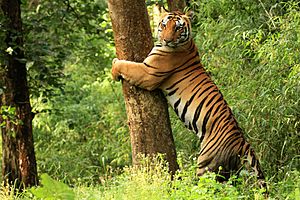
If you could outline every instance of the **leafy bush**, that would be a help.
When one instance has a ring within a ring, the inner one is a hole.
[[[43,175],[42,180],[42,186],[37,188],[32,189],[23,196],[32,197],[33,194],[35,198],[52,199],[125,199],[148,199],[152,200],[159,199],[234,199],[265,199],[262,193],[256,186],[249,186],[249,182],[244,182],[240,179],[233,178],[228,183],[220,183],[215,181],[216,174],[208,173],[199,178],[195,174],[195,166],[183,170],[177,173],[172,181],[168,171],[166,163],[159,158],[154,159],[144,158],[141,165],[133,167],[126,167],[123,174],[112,179],[105,186],[87,187],[83,186],[72,189],[61,183],[52,179],[48,175]],[[270,184],[271,191],[270,198],[279,199],[297,199],[298,197],[300,186],[299,172],[294,171],[287,177],[277,184]]]
[[[90,184],[98,182],[131,161],[129,139],[127,132],[125,110],[123,104],[119,84],[110,81],[110,71],[106,68],[110,66],[114,51],[112,43],[112,33],[104,0],[91,1],[79,0],[81,1],[43,2],[35,9],[24,6],[25,13],[23,17],[25,24],[28,55],[29,81],[32,85],[33,94],[32,99],[33,110],[37,113],[33,121],[35,141],[35,146],[39,172],[49,174],[53,177],[64,181],[70,184]],[[57,77],[56,73],[63,76]]]
[[[39,199],[51,200],[55,200],[59,199],[64,200],[72,200],[75,198],[75,194],[74,191],[65,184],[60,182],[53,179],[48,175],[46,174],[42,174],[41,177],[41,181],[42,187],[32,188],[28,191],[33,195]]]
[[[174,181],[172,180],[165,163],[159,159],[153,160],[146,158],[141,166],[125,168],[124,173],[118,177],[110,184],[104,190],[102,194],[102,199],[177,199],[212,199],[210,198],[224,199],[224,197],[232,198],[237,197],[238,193],[236,188],[229,186],[231,184],[222,184],[215,181],[215,174],[207,174],[199,179],[195,174],[195,167],[191,167],[175,174]]]
[[[36,140],[37,159],[40,172],[48,173],[57,178],[64,180],[68,183],[92,183],[100,180],[102,176],[110,173],[111,168],[115,170],[120,167],[130,163],[130,148],[128,132],[125,123],[126,116],[123,105],[120,101],[121,96],[120,91],[114,89],[116,84],[110,81],[110,75],[106,72],[98,77],[94,77],[82,71],[75,69],[72,75],[72,79],[76,82],[71,81],[65,85],[65,96],[57,96],[53,102],[49,102],[47,105],[53,112],[36,117],[34,121]],[[91,81],[80,81],[79,76],[84,76]],[[35,107],[39,106],[38,101]],[[45,107],[45,104],[40,105]]]
[[[98,200],[107,199],[147,199],[151,200],[162,199],[241,199],[265,199],[261,191],[256,187],[245,180],[233,178],[228,183],[220,183],[215,181],[216,174],[209,173],[199,178],[195,174],[195,166],[178,172],[172,181],[164,162],[159,159],[154,160],[144,159],[144,164],[137,167],[125,167],[124,173],[111,179],[103,186],[78,186],[74,188],[70,188],[65,184],[52,178],[46,174],[42,175],[41,182],[41,186],[29,190],[15,196],[10,193],[13,189],[6,189],[2,187],[0,194],[0,198],[5,200],[22,199],[67,199],[71,200],[76,199]],[[300,171],[291,171],[286,177],[279,182],[269,184],[270,192],[269,199],[287,199],[298,200],[300,188]]]

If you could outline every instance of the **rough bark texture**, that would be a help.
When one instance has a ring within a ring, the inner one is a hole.
[[[168,6],[169,11],[183,11],[184,7],[185,9],[186,4],[184,0],[167,0]]]
[[[15,184],[16,189],[23,189],[24,187],[36,185],[38,183],[37,174],[36,161],[34,149],[32,130],[32,115],[26,76],[26,65],[24,59],[22,29],[20,2],[19,0],[0,0],[1,11],[5,18],[5,38],[5,48],[12,47],[13,51],[11,54],[5,52],[5,60],[3,64],[0,63],[0,78],[1,88],[4,89],[3,94],[0,94],[0,108],[4,111],[10,107],[15,109],[15,113],[8,116],[5,112],[0,115],[0,124],[3,124],[0,128],[2,135],[2,175],[6,185]],[[5,49],[0,49],[3,53]]]
[[[178,168],[176,159],[176,152],[173,138],[171,130],[167,103],[161,91],[157,90],[152,92],[146,91],[128,84],[127,82],[123,81],[123,91],[126,107],[130,132],[132,149],[133,164],[138,164],[138,154],[153,155],[153,154],[162,153],[166,155],[166,158],[169,163],[170,171],[174,173]],[[108,2],[109,10],[112,22],[117,53],[117,57],[121,59],[139,62],[142,62],[152,48],[153,44],[149,20],[144,0],[109,0]]]

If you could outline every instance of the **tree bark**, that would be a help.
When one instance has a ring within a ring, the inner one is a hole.
[[[167,0],[168,6],[169,11],[183,11],[183,9],[184,9],[186,5],[185,0]]]
[[[168,162],[170,171],[173,173],[179,168],[176,160],[176,152],[170,124],[167,103],[161,91],[158,90],[150,92],[128,84],[126,81],[123,81],[123,91],[127,113],[131,140],[133,164],[138,164],[139,162],[138,154],[151,155],[159,153],[165,154]],[[114,37],[116,48],[118,58],[131,61],[142,62],[153,47],[153,44],[148,14],[144,0],[109,0],[108,5],[113,27]]]
[[[0,128],[2,135],[2,174],[5,185],[14,185],[18,189],[23,189],[24,187],[36,185],[38,184],[36,161],[34,149],[32,130],[32,122],[33,116],[29,99],[29,93],[26,76],[27,76],[26,66],[23,49],[23,45],[22,26],[20,4],[20,0],[0,0],[1,11],[4,17],[5,31],[5,49],[0,50],[5,53],[4,62],[0,64],[0,89],[4,90],[0,94]],[[12,50],[5,52],[5,50],[10,48]]]

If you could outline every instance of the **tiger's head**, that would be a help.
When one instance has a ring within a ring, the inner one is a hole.
[[[188,14],[184,14],[178,11],[174,11],[176,12],[167,12],[163,14],[160,20],[158,27],[158,40],[160,41],[163,46],[167,46],[173,48],[184,45],[185,44],[190,40],[191,36],[191,23]]]

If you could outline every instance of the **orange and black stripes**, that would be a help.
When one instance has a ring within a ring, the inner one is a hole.
[[[151,90],[157,88],[161,89],[164,93],[169,103],[173,108],[175,112],[188,128],[197,134],[201,142],[201,149],[198,161],[198,174],[200,175],[208,171],[219,172],[219,166],[223,167],[222,173],[227,179],[231,172],[238,172],[245,160],[250,164],[259,179],[264,179],[259,163],[251,146],[245,139],[241,130],[229,107],[220,91],[205,71],[201,64],[197,48],[190,36],[191,28],[191,24],[187,16],[178,12],[164,14],[160,22],[158,29],[158,37],[161,43],[153,48],[143,63],[138,63],[126,61],[118,61],[113,64],[112,72],[114,77],[121,76],[131,83],[146,89]]]

